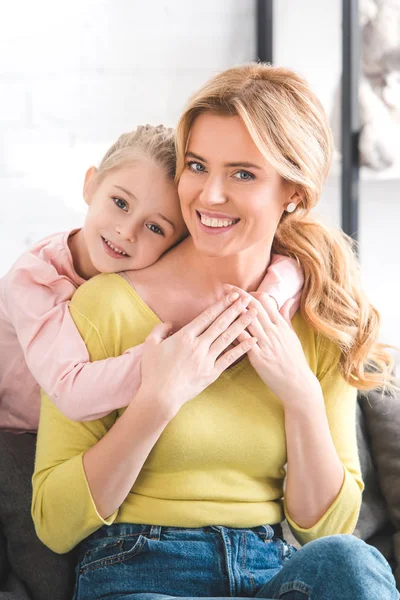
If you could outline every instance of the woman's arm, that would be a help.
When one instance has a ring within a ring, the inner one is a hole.
[[[86,452],[83,459],[86,476],[98,513],[104,517],[111,515],[122,504],[139,474],[148,455],[164,429],[185,403],[196,396],[217,379],[219,374],[245,353],[254,343],[244,342],[221,357],[219,356],[256,316],[250,311],[243,313],[245,306],[239,298],[234,304],[225,296],[194,320],[172,336],[170,324],[159,324],[145,341],[142,359],[142,384],[134,400],[121,417],[99,443]]]
[[[361,503],[362,485],[356,439],[356,427],[355,420],[357,391],[346,383],[339,372],[338,361],[334,360],[329,370],[320,378],[320,393],[305,389],[285,407],[285,425],[287,444],[287,473],[285,497],[285,511],[289,522],[299,538],[303,541],[334,533],[352,533],[356,524]]]
[[[287,447],[287,484],[284,503],[286,516],[298,540],[304,543],[319,536],[337,533],[351,533],[355,527],[361,502],[362,485],[356,439],[355,415],[356,403],[356,389],[344,382],[339,369],[340,350],[327,340],[317,344],[318,371],[314,375],[308,364],[299,339],[290,324],[288,316],[290,305],[286,305],[283,317],[277,310],[272,301],[261,303],[255,300],[249,305],[258,309],[258,317],[248,328],[248,333],[240,335],[239,340],[246,339],[250,334],[258,337],[258,344],[248,353],[249,359],[259,375],[274,394],[281,400],[284,410]]]
[[[167,325],[160,324],[146,340],[142,363],[142,385],[134,401],[117,421],[115,412],[101,420],[79,423],[68,420],[44,394],[43,398],[37,445],[37,456],[33,481],[33,494],[32,514],[39,538],[56,552],[66,552],[98,528],[115,520],[119,509],[133,485],[146,459],[165,427],[184,403],[200,393],[218,377],[220,373],[246,352],[254,344],[246,342],[222,355],[225,350],[255,316],[244,304],[238,301],[233,304],[225,297],[172,337]],[[95,350],[102,347],[98,340],[100,333],[87,317],[81,324],[83,337],[87,339],[89,350],[93,343],[92,359],[96,358]],[[113,328],[114,318],[120,318],[115,301],[115,290],[111,290],[115,309],[109,324]],[[127,316],[133,308],[125,304]],[[117,339],[114,347],[119,347]]]

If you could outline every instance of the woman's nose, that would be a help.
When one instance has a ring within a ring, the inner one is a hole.
[[[200,195],[200,199],[204,205],[209,205],[224,204],[227,200],[226,192],[222,183],[219,178],[210,178],[205,183]]]

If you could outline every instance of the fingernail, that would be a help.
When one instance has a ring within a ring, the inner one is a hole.
[[[232,292],[228,297],[228,301],[231,302],[232,302],[238,299],[239,297],[239,293],[237,292]]]

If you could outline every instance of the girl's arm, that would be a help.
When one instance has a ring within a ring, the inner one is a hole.
[[[9,313],[28,367],[34,378],[63,413],[72,420],[83,421],[100,418],[114,409],[127,406],[139,388],[141,380],[140,367],[142,346],[132,347],[119,357],[109,357],[105,351],[101,359],[91,363],[85,343],[70,316],[69,302],[77,287],[67,278],[60,275],[54,265],[31,254],[22,256],[17,265],[8,276],[5,291]],[[295,260],[284,256],[274,255],[266,275],[259,289],[273,295],[279,306],[300,291],[303,283],[302,272]]]
[[[265,276],[257,291],[265,293],[274,298],[277,304],[278,310],[281,310],[286,301],[293,298],[295,301],[291,309],[291,317],[298,309],[300,304],[301,294],[304,283],[304,275],[302,269],[295,259],[281,255],[275,254],[271,256],[271,261]]]
[[[169,336],[168,325],[159,324],[145,342],[145,352],[143,356],[143,381],[135,399],[118,420],[116,411],[99,420],[76,422],[67,419],[43,393],[33,485],[32,515],[39,538],[55,552],[66,552],[103,525],[113,523],[125,498],[130,491],[147,457],[166,426],[180,409],[181,405],[198,394],[218,377],[220,373],[246,352],[248,345],[243,344],[220,356],[232,340],[251,322],[242,302],[232,303],[225,297],[176,334]],[[90,356],[94,360],[102,355],[102,342],[96,327],[86,317],[78,322],[82,336],[87,339]],[[121,317],[120,338],[126,328],[133,325],[130,320],[132,306],[122,297],[122,309],[116,313]],[[102,307],[106,309],[113,292],[111,285],[106,299],[102,298]],[[117,352],[121,341],[109,334],[108,343],[113,343]],[[73,305],[81,313],[83,299],[82,289],[77,293],[79,306]],[[107,330],[110,318],[102,329]]]
[[[53,264],[48,263],[32,255],[22,256],[16,266],[6,277],[4,288],[6,307],[23,352],[27,366],[35,379],[65,415],[74,420],[85,420],[96,419],[119,407],[127,406],[139,387],[141,378],[140,370],[141,346],[129,349],[119,357],[108,357],[106,351],[98,362],[90,362],[86,346],[70,315],[69,300],[77,289],[67,277],[60,276]]]

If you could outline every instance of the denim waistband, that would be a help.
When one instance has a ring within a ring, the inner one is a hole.
[[[255,533],[266,539],[283,538],[282,528],[280,523],[274,524],[266,524],[248,528],[234,528],[216,525],[193,528],[187,527],[165,526],[143,524],[123,523],[115,523],[109,526],[106,525],[90,535],[88,539],[92,539],[108,537],[120,537],[136,535],[143,535],[154,540],[158,540],[163,532],[168,532],[191,531],[208,533],[221,530],[230,531],[250,531]]]

